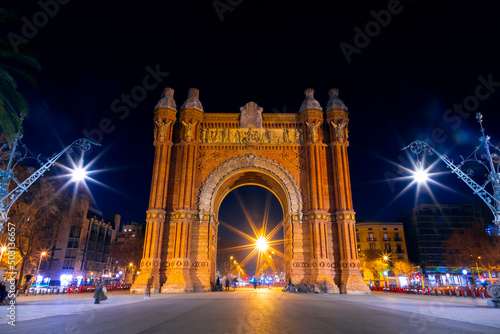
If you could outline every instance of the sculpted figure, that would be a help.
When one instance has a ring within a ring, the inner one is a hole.
[[[170,124],[171,124],[171,121],[165,123],[159,120],[155,121],[156,127],[154,134],[154,140],[164,140],[165,138],[166,133]]]
[[[347,140],[348,134],[347,126],[348,122],[346,120],[342,119],[341,119],[338,124],[336,124],[332,121],[331,123],[335,131],[335,135],[336,139],[340,142]]]
[[[289,131],[286,127],[283,131],[283,142],[286,143],[290,143]]]
[[[272,141],[272,132],[268,129],[266,129],[265,132],[265,138],[267,139],[267,143],[271,143]]]
[[[202,143],[206,143],[208,142],[207,138],[208,132],[209,130],[205,128],[204,128],[202,129],[201,130],[200,136],[200,140]]]
[[[193,123],[187,123],[183,121],[182,122],[183,126],[184,124],[185,130],[185,138],[186,142],[190,142],[193,137],[193,130],[195,126],[197,123],[197,121]]]
[[[306,122],[307,127],[308,126],[310,133],[311,137],[311,141],[314,143],[317,142],[319,136],[318,131],[318,129],[322,122],[316,121],[313,123]]]
[[[228,140],[228,130],[226,129],[222,129],[221,132],[221,141],[222,143],[226,143]]]
[[[217,141],[217,131],[218,133],[217,129],[210,129],[210,136],[209,134],[210,138],[210,143],[213,143]]]

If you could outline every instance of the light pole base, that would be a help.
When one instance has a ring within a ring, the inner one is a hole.
[[[487,302],[487,306],[496,308],[500,308],[500,299],[488,299]]]
[[[492,298],[487,300],[487,306],[491,307],[500,308],[500,285],[499,283],[496,283],[492,284],[487,287],[487,291],[488,293]]]

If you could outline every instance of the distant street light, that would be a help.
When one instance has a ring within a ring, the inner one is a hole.
[[[425,142],[417,140],[402,149],[403,150],[408,149],[417,156],[417,171],[413,173],[416,182],[418,178],[422,180],[422,171],[423,171],[419,157],[421,153],[430,155],[434,154],[443,161],[453,174],[454,173],[473,190],[473,193],[479,196],[492,212],[494,217],[493,222],[500,228],[500,158],[499,154],[491,151],[495,151],[500,153],[500,147],[490,144],[490,137],[486,135],[482,123],[482,114],[477,112],[476,117],[479,123],[482,136],[479,139],[480,143],[470,155],[465,158],[461,156],[462,161],[457,166],[445,155],[442,154]],[[474,162],[484,167],[488,171],[486,180],[480,185],[470,177],[474,175],[472,168],[464,172],[462,169],[465,164],[470,162]],[[493,298],[488,301],[489,306],[500,307],[500,284],[497,282],[488,286],[488,292]],[[492,190],[486,189],[489,183]],[[476,268],[478,270],[477,261]]]

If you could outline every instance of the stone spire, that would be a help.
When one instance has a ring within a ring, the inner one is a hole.
[[[166,88],[165,88],[160,99],[155,107],[155,109],[162,108],[169,108],[177,110],[176,109],[176,105],[175,101],[173,97],[174,91],[174,89],[168,87]]]
[[[336,88],[332,89],[330,89],[329,93],[330,99],[327,104],[327,111],[329,110],[338,109],[342,109],[347,111],[348,109],[344,102],[338,98],[339,90]]]
[[[201,103],[199,99],[199,90],[195,88],[190,88],[188,93],[188,97],[182,106],[181,109],[192,108],[197,109],[203,111],[203,108]]]
[[[300,108],[300,112],[308,109],[316,109],[322,111],[322,108],[318,101],[314,99],[314,89],[306,89],[304,93],[306,97],[305,98]]]

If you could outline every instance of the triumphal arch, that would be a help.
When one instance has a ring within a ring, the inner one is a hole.
[[[147,284],[152,284],[154,291],[172,292],[209,291],[215,281],[219,206],[225,196],[236,187],[250,184],[265,187],[277,196],[283,210],[285,272],[286,282],[325,285],[331,293],[370,293],[361,277],[355,235],[355,214],[352,203],[348,156],[348,109],[338,96],[338,90],[332,88],[325,112],[314,96],[314,90],[306,89],[303,103],[297,113],[266,113],[254,102],[248,102],[237,112],[230,110],[226,113],[205,112],[196,89],[190,89],[188,97],[178,111],[174,96],[174,89],[166,88],[154,111],[154,137],[155,153],[144,249],[140,272],[132,287],[132,292],[143,292]]]

